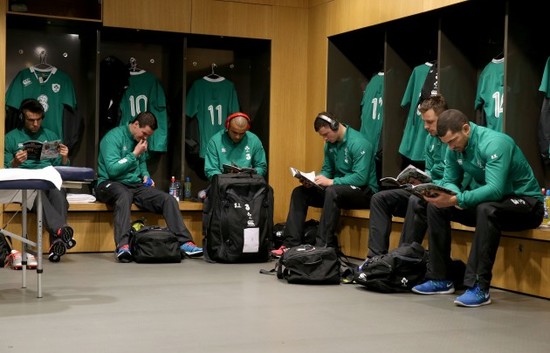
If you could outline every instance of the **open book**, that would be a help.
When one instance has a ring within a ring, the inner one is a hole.
[[[30,140],[23,143],[23,150],[27,150],[27,160],[41,160],[55,158],[59,157],[59,150],[60,140],[48,141],[43,142],[35,140]]]
[[[450,189],[431,183],[421,183],[423,184],[412,185],[410,184],[403,187],[406,190],[417,196],[422,197],[435,197],[441,193],[445,193],[449,195],[456,195],[456,192]]]
[[[396,178],[392,177],[385,177],[380,179],[381,186],[393,187],[397,187],[408,184],[412,184],[416,181],[420,183],[430,183],[432,180],[430,176],[425,172],[418,168],[412,165],[409,165],[398,174]]]
[[[315,183],[315,177],[316,175],[314,171],[306,173],[296,169],[292,167],[290,167],[290,171],[293,177],[294,177],[307,184],[315,187],[319,189],[319,190],[323,190],[326,189],[322,186]]]
[[[243,167],[239,167],[233,164],[229,165],[230,164],[223,164],[223,173],[227,174],[232,173],[245,173],[256,174],[256,170],[253,168]]]

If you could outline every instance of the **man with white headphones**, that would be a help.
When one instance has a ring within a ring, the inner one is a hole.
[[[286,249],[301,244],[307,212],[309,206],[322,208],[319,227],[315,246],[338,247],[337,230],[341,209],[364,209],[369,208],[371,197],[378,189],[375,167],[375,151],[371,143],[366,140],[360,132],[348,126],[337,121],[332,113],[320,112],[314,120],[314,128],[325,141],[324,152],[324,161],[321,171],[315,178],[315,184],[324,187],[322,191],[308,183],[304,183],[293,190],[285,228],[283,245],[278,249],[272,250],[272,255],[280,257]]]

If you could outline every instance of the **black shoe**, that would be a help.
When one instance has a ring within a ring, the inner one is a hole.
[[[67,248],[70,248],[69,245],[73,241],[73,236],[74,232],[72,228],[69,226],[64,226],[60,228],[59,228],[56,233],[55,235],[63,241],[67,246]],[[74,247],[76,244],[75,242],[74,245],[70,247]]]
[[[66,243],[66,247],[68,249],[66,250],[71,249],[76,246],[77,243],[75,239],[71,239],[70,241]]]
[[[58,255],[52,252],[52,253],[49,254],[48,259],[51,262],[55,263],[60,262],[61,256]]]
[[[51,245],[49,251],[49,257],[48,257],[51,262],[59,262],[62,255],[63,256],[66,252],[66,248],[67,250],[65,243],[60,239],[55,239]]]

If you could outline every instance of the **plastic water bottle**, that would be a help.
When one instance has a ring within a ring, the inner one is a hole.
[[[191,181],[189,176],[188,175],[185,179],[184,186],[184,197],[187,201],[188,200],[192,198],[192,188]]]
[[[182,185],[180,181],[178,180],[175,181],[176,191],[176,199],[179,201],[183,199],[182,196]]]
[[[544,213],[543,224],[546,224],[548,221],[549,216],[547,204],[546,189],[544,188],[542,188],[542,193],[544,200],[544,205],[543,203],[544,209]]]
[[[178,195],[177,192],[177,188],[175,176],[172,176],[171,179],[169,187],[169,194],[175,198],[179,201]]]
[[[202,202],[204,202],[204,200],[205,200],[207,196],[206,189],[204,189],[199,191],[197,197],[198,195],[198,199]]]

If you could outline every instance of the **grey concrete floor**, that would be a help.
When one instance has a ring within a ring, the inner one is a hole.
[[[550,352],[550,301],[495,289],[491,291],[493,304],[475,309],[456,307],[452,302],[456,295],[426,296],[411,294],[380,294],[367,291],[355,285],[313,286],[287,284],[272,276],[260,274],[259,269],[271,269],[274,263],[250,264],[209,264],[200,259],[186,259],[180,264],[116,264],[112,254],[68,254],[57,264],[46,263],[43,278],[43,299],[36,298],[36,273],[29,272],[27,289],[21,289],[21,272],[0,268],[0,353],[77,352],[207,352],[212,353],[251,352],[355,352],[500,352]]]

